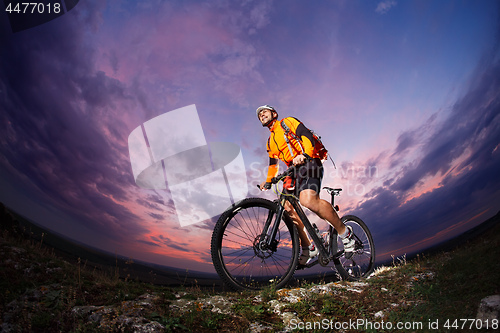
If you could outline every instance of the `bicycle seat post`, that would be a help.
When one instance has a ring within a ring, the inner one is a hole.
[[[331,204],[335,209],[335,205],[334,200],[336,195],[339,195],[342,190],[341,188],[337,188],[335,189],[328,187],[327,187],[322,188],[327,190],[327,191],[331,196]],[[336,209],[337,211],[339,210],[337,209]]]

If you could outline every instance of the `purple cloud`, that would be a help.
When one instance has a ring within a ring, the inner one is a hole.
[[[117,115],[115,108],[131,97],[127,93],[123,84],[99,71],[94,71],[90,57],[92,51],[82,40],[85,32],[82,26],[88,18],[76,14],[81,12],[77,10],[71,19],[60,18],[65,22],[55,28],[48,24],[23,34],[2,34],[0,42],[4,46],[0,52],[2,63],[7,64],[0,73],[1,90],[0,104],[3,111],[0,115],[0,131],[8,134],[0,138],[0,148],[4,157],[1,161],[1,166],[20,182],[32,187],[48,203],[79,219],[85,225],[91,229],[98,228],[100,232],[114,238],[123,238],[142,233],[146,230],[139,225],[137,216],[120,203],[128,200],[127,187],[131,182],[130,167],[124,157],[127,155],[123,133],[126,126]],[[98,9],[87,6],[86,10],[93,11]]]
[[[394,179],[389,179],[382,185],[367,195],[368,199],[358,207],[358,212],[372,222],[374,234],[378,237],[391,235],[393,243],[400,243],[402,248],[407,239],[425,239],[450,225],[462,222],[481,212],[487,211],[489,215],[495,215],[498,205],[500,177],[500,152],[498,148],[500,140],[500,63],[497,48],[489,58],[483,60],[469,89],[454,105],[449,115],[438,125],[433,118],[416,130],[407,131],[400,135],[395,149],[390,158],[390,165],[401,170]],[[409,200],[405,197],[408,191],[415,190],[418,185],[424,183],[426,178],[442,174],[442,179],[436,188],[429,192],[420,194]],[[406,155],[407,149],[420,147],[419,157],[414,164],[397,163]],[[432,131],[430,135],[424,135],[423,129]],[[383,248],[388,248],[386,243]]]

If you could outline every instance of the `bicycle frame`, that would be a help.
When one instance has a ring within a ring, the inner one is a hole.
[[[284,206],[287,200],[295,210],[298,216],[303,223],[309,235],[318,249],[320,254],[317,260],[304,266],[308,268],[313,266],[319,263],[323,266],[327,266],[332,260],[335,260],[342,256],[344,252],[343,250],[337,252],[337,232],[329,223],[329,244],[332,245],[327,247],[322,236],[317,234],[316,230],[307,217],[303,209],[298,200],[295,196],[286,195],[282,193],[277,201],[278,205],[278,211],[273,221],[272,215],[270,214],[267,219],[261,235],[260,243],[260,247],[264,249],[266,248],[273,249],[276,245],[276,237],[283,215],[286,214]],[[338,189],[336,193],[331,193],[332,197],[331,203],[334,204],[334,195],[338,194]]]
[[[355,281],[366,276],[372,271],[375,257],[375,249],[371,234],[365,223],[356,215],[345,215],[339,220],[352,231],[347,254],[344,250],[347,242],[342,241],[334,227],[329,224],[329,238],[320,232],[315,223],[309,220],[297,197],[287,193],[281,193],[274,202],[263,198],[246,198],[228,208],[219,218],[214,228],[211,241],[211,253],[214,267],[224,283],[235,290],[258,289],[274,284],[280,289],[290,280],[297,269],[309,268],[317,264],[329,267],[332,263],[341,279]],[[301,220],[310,240],[315,244],[319,254],[316,259],[310,259],[306,265],[300,264],[299,254],[300,248],[300,237],[293,223]],[[264,187],[269,190],[269,185],[277,184],[287,176],[295,176],[296,167],[290,167],[284,173],[273,178]],[[334,204],[334,197],[342,190],[324,187],[331,196],[331,204],[335,211],[340,210]],[[286,211],[285,207],[293,207],[297,221],[292,221],[291,217]]]

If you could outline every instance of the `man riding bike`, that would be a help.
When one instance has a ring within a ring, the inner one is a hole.
[[[268,127],[271,133],[267,143],[267,149],[269,157],[269,164],[267,178],[260,186],[261,190],[268,190],[271,186],[271,179],[278,174],[278,160],[282,160],[288,167],[293,165],[298,166],[298,170],[295,184],[284,189],[299,197],[300,204],[317,214],[321,218],[329,222],[336,230],[342,239],[346,257],[350,258],[354,250],[355,243],[351,227],[346,227],[341,221],[330,203],[319,197],[323,172],[322,162],[315,147],[313,135],[301,122],[291,116],[278,121],[278,113],[272,106],[264,105],[257,108],[256,113],[263,127]],[[304,229],[304,225],[289,202],[285,203],[285,208],[292,220],[296,224],[302,249],[302,253],[299,259],[299,264],[304,265],[318,254],[318,250],[314,247]]]

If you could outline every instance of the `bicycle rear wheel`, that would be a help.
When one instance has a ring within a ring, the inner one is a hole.
[[[372,271],[374,267],[375,255],[375,249],[372,236],[366,224],[358,217],[351,215],[346,215],[340,219],[347,226],[351,226],[353,230],[354,236],[356,241],[356,245],[354,253],[349,259],[344,256],[342,256],[334,261],[337,270],[343,279],[349,281],[355,281],[368,276]],[[343,244],[341,238],[337,235],[337,241],[338,251],[343,250]]]
[[[281,288],[294,274],[297,264],[299,252],[299,242],[297,230],[292,221],[284,216],[280,224],[275,240],[269,248],[261,244],[260,240],[267,218],[272,218],[271,229],[278,209],[277,204],[263,198],[249,198],[243,200],[231,207],[221,215],[214,229],[211,242],[211,251],[214,267],[225,284],[236,290],[251,289],[257,290],[272,285]]]

